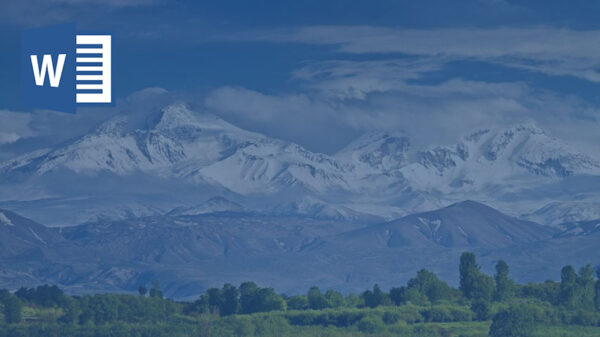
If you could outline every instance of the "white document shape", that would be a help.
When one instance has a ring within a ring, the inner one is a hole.
[[[76,35],[76,103],[111,103],[112,99],[112,88],[111,39],[111,35]],[[85,81],[94,81],[92,85]]]

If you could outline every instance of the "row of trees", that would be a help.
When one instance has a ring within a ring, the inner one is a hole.
[[[77,296],[66,296],[57,286],[42,286],[35,288],[21,288],[13,294],[5,290],[0,291],[0,302],[5,323],[19,323],[23,318],[23,305],[35,308],[56,308],[56,321],[68,324],[102,324],[118,321],[132,323],[165,321],[174,315],[202,316],[206,314],[224,316],[262,312],[298,310],[321,310],[331,308],[376,308],[382,306],[415,307],[424,308],[415,314],[426,321],[469,320],[493,320],[490,335],[507,337],[515,335],[524,336],[522,332],[532,325],[550,319],[547,323],[557,323],[595,325],[600,319],[600,280],[596,279],[593,267],[588,264],[577,271],[569,265],[562,269],[560,282],[551,281],[518,285],[509,277],[509,265],[503,261],[498,261],[494,276],[486,275],[477,264],[475,254],[467,252],[462,254],[459,265],[460,279],[458,288],[451,287],[428,270],[422,269],[402,287],[395,287],[386,292],[377,285],[359,295],[350,294],[345,296],[334,290],[323,292],[317,287],[310,288],[306,294],[289,297],[278,293],[272,288],[261,288],[253,282],[246,282],[237,287],[231,284],[209,289],[194,302],[177,302],[164,298],[157,282],[153,283],[150,289],[139,287],[139,296],[108,294]],[[530,308],[522,303],[541,303]],[[296,321],[307,320],[305,316],[297,316]],[[519,327],[514,331],[508,331],[508,327]],[[326,317],[318,321],[330,321]],[[600,270],[596,274],[600,279]]]

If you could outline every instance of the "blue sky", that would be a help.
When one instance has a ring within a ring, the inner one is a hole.
[[[423,148],[441,143],[450,143],[478,128],[519,123],[534,123],[554,134],[593,151],[600,139],[600,98],[600,3],[593,1],[514,1],[496,0],[434,1],[219,1],[113,0],[32,0],[0,2],[0,65],[0,159],[11,157],[47,144],[57,143],[86,132],[111,115],[131,110],[152,109],[170,101],[183,100],[198,110],[214,113],[239,126],[296,142],[314,151],[332,153],[362,133],[375,130],[409,133],[416,147]],[[116,107],[104,109],[81,109],[76,116],[44,111],[29,111],[20,106],[19,79],[20,31],[28,28],[76,21],[79,30],[108,31],[114,34],[114,67]],[[141,90],[154,93],[148,97],[135,94]]]

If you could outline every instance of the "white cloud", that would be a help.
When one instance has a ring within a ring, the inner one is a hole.
[[[365,99],[369,93],[390,91],[405,85],[406,80],[420,79],[423,73],[439,71],[449,59],[443,58],[406,58],[378,61],[354,61],[334,60],[309,64],[293,73],[293,78],[308,82],[309,87],[321,91],[326,95],[342,99]]]
[[[22,138],[31,137],[34,133],[30,127],[31,117],[29,113],[16,112],[7,110],[0,110],[0,145],[13,143]]]
[[[20,136],[13,132],[0,132],[0,145],[8,144],[16,142],[20,137]]]
[[[293,141],[302,145],[314,151],[329,152],[333,151],[344,145],[357,135],[355,130],[350,129],[344,121],[338,108],[331,102],[326,101],[305,93],[279,94],[267,94],[239,87],[223,87],[210,92],[204,100],[205,108],[240,127],[266,134],[270,136]]]
[[[489,29],[449,28],[422,30],[389,28],[368,26],[311,26],[295,29],[280,30],[272,32],[261,32],[237,37],[243,39],[328,45],[338,46],[339,51],[352,54],[393,53],[434,57],[443,57],[482,60],[517,68],[544,73],[550,75],[568,75],[594,82],[600,82],[600,74],[597,70],[600,66],[600,30],[580,31],[545,27],[533,28],[501,28]]]
[[[402,81],[402,75],[377,86],[365,86],[361,76],[371,77],[367,68],[353,64],[343,70],[335,67],[346,67],[348,62],[334,63],[328,63],[317,72],[299,71],[309,87],[315,90],[303,93],[292,93],[268,94],[242,88],[225,87],[215,90],[207,96],[205,103],[207,109],[245,127],[278,137],[295,141],[312,149],[330,152],[344,145],[350,136],[373,130],[403,131],[410,135],[416,148],[423,148],[434,145],[451,143],[477,129],[525,123],[534,123],[554,134],[570,141],[579,141],[583,144],[597,144],[600,140],[600,112],[592,105],[578,98],[532,88],[524,83],[491,83],[465,80],[457,78],[433,85],[413,84]],[[379,63],[368,63],[380,71],[384,71]],[[360,87],[360,95],[354,95],[356,87]],[[328,75],[322,81],[321,70]],[[326,71],[327,67],[333,67],[332,72]]]

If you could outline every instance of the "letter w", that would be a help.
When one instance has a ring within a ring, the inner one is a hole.
[[[57,63],[56,72],[54,71],[54,67],[52,63],[51,55],[43,55],[42,65],[40,70],[37,55],[30,55],[35,80],[36,86],[43,86],[45,81],[46,72],[48,73],[50,85],[52,87],[57,87],[59,86],[64,64],[66,56],[66,54],[59,54]]]

